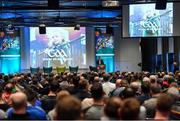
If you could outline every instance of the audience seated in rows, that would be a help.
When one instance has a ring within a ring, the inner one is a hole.
[[[32,73],[12,74],[8,75],[0,74],[0,120],[6,119],[9,120],[148,120],[180,120],[180,95],[179,91],[180,81],[180,70],[173,74],[174,73],[158,72],[157,73],[141,72],[137,73],[133,72],[113,72],[115,73],[96,72],[90,71],[92,72],[76,73],[71,73],[67,72],[61,73],[38,73],[30,74]]]

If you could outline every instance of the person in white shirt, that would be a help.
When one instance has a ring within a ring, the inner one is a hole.
[[[109,83],[110,77],[110,75],[109,74],[105,74],[103,77],[103,80],[104,82],[102,86],[103,86],[103,90],[104,90],[106,96],[108,96],[111,91],[115,89],[115,84],[110,82]]]

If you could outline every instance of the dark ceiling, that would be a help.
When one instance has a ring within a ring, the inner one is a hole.
[[[100,25],[108,25],[106,24],[120,25],[122,17],[122,5],[124,4],[139,3],[156,2],[153,0],[123,0],[119,1],[121,5],[118,7],[113,7],[109,8],[105,7],[102,7],[102,1],[104,0],[59,0],[59,7],[57,8],[52,8],[48,6],[48,0],[1,0],[0,5],[0,25],[6,26],[4,25],[12,24],[16,26],[37,26],[42,23],[44,23],[49,26],[72,26],[79,23],[80,24],[85,26]]]

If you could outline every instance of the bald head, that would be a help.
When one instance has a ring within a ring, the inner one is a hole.
[[[99,82],[100,80],[101,79],[97,76],[94,77],[94,82]]]
[[[116,82],[116,88],[121,86],[121,79],[117,79]]]
[[[16,92],[18,93],[12,94],[11,99],[12,103],[12,107],[16,110],[20,110],[21,108],[25,108],[27,104],[27,97],[24,93],[20,92]]]

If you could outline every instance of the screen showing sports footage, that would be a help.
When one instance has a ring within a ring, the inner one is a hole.
[[[96,30],[95,38],[96,36],[96,56],[110,55],[114,55],[114,48],[113,41],[114,43],[113,39],[113,36],[108,34],[106,34],[106,28],[99,28],[97,32]]]
[[[62,65],[67,67],[70,66],[78,66],[81,68],[85,68],[86,66],[86,42],[85,27],[81,27],[80,30],[74,30],[74,27],[46,27],[46,34],[39,34],[39,28],[37,27],[30,27],[30,66],[33,67],[48,67],[52,66],[53,67],[62,66]]]
[[[148,37],[167,36],[172,36],[173,34],[173,4],[171,3],[167,3],[167,5],[166,10],[156,10],[155,8],[155,4],[140,4],[130,5],[129,10],[129,31],[130,37]]]

